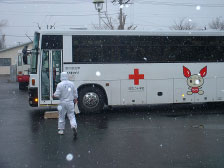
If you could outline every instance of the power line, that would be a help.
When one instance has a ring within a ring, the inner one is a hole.
[[[155,19],[155,17],[158,18],[167,18],[167,17],[172,19],[173,16],[173,18],[176,17],[174,18],[180,17],[174,14],[169,14],[171,15],[165,14],[149,14],[147,15],[143,14],[139,14],[135,16],[137,17],[144,18],[148,18],[153,16]],[[187,17],[192,18],[196,18],[207,19],[211,19],[215,17],[213,16],[196,16],[192,15],[194,16],[187,16]]]
[[[224,7],[224,4],[199,4],[189,3],[173,2],[166,2],[150,1],[141,0],[134,2],[140,4],[144,4],[159,5],[174,6],[189,7],[195,6],[208,7]]]
[[[24,28],[29,27],[37,27],[35,26],[27,26],[15,25],[12,26],[8,25],[3,26],[6,27],[19,27],[23,28],[26,27]]]
[[[28,37],[25,35],[14,35],[8,34],[4,34],[5,36],[12,37]],[[33,35],[31,36],[30,34],[29,37],[35,37]]]
[[[95,14],[28,14],[30,15],[19,13],[14,13],[16,14],[12,13],[10,14],[3,14],[6,15],[12,15],[16,16],[20,15],[27,16],[45,16],[50,17],[54,16],[57,17],[62,17],[66,16],[71,17],[84,17],[93,16],[97,16],[98,14],[93,13]],[[119,13],[114,13],[112,14],[107,14],[110,15],[116,15]]]
[[[96,14],[32,14],[18,13],[11,13],[7,14],[3,14],[6,15],[16,15],[31,16],[89,16],[98,15]]]
[[[48,15],[45,16],[49,16],[60,16],[58,17],[65,16],[91,16],[95,15],[96,16],[97,15],[98,17],[98,14],[82,14],[76,15],[78,14],[74,15],[76,14],[63,14],[65,15],[59,14],[52,14]],[[114,13],[112,14],[107,14],[110,15],[114,15],[119,13]]]
[[[76,2],[72,1],[68,0],[70,1],[63,0],[63,1],[60,0],[56,1],[58,0],[44,1],[28,0],[10,0],[12,1],[5,0],[1,0],[0,3],[7,4],[34,4],[38,5],[45,4],[81,4],[89,2],[89,1],[84,2],[84,0],[76,0]]]

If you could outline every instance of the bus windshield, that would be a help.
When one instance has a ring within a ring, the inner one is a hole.
[[[39,44],[40,34],[36,32],[35,33],[34,35],[33,48],[31,52],[31,74],[36,74],[37,72],[37,66],[38,52],[39,48],[38,50]]]
[[[38,49],[39,45],[40,35],[40,33],[35,32],[34,35],[33,45],[33,49]]]

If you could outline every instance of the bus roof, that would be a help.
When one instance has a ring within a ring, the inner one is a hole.
[[[208,30],[202,31],[182,31],[148,31],[130,30],[66,30],[68,31],[62,30],[47,30],[43,31],[36,31],[43,35],[122,35],[127,36],[131,35],[138,36],[224,36],[224,31],[216,31],[218,30],[212,31],[206,31]]]

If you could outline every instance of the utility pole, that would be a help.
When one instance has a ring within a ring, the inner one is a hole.
[[[122,9],[123,1],[124,0],[119,0],[120,10],[119,21],[120,19],[120,24],[118,28],[118,30],[124,30],[124,26],[123,13],[122,11],[123,7]]]
[[[118,3],[120,7],[119,19],[119,23],[118,30],[124,30],[124,26],[126,21],[126,15],[124,15],[123,10],[122,12],[124,5],[132,4],[129,2],[132,0],[113,0],[112,3]]]

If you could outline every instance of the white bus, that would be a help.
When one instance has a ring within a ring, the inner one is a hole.
[[[32,71],[30,75],[29,96],[30,94],[29,102],[31,106],[46,106],[58,104],[60,102],[51,97],[56,88],[57,83],[60,82],[60,73],[62,70],[68,72],[70,80],[74,81],[79,93],[78,104],[81,112],[94,112],[102,110],[104,106],[129,105],[135,105],[181,103],[216,102],[224,101],[224,32],[210,32],[206,31],[190,32],[181,31],[165,32],[133,31],[44,31],[35,33],[32,55]]]
[[[31,57],[30,52],[30,50],[27,50],[27,54],[26,52],[24,56],[24,53],[21,51],[23,50],[18,50],[17,57],[17,79],[19,83],[19,89],[21,90],[25,90],[27,87],[29,83],[29,75],[30,61]]]

